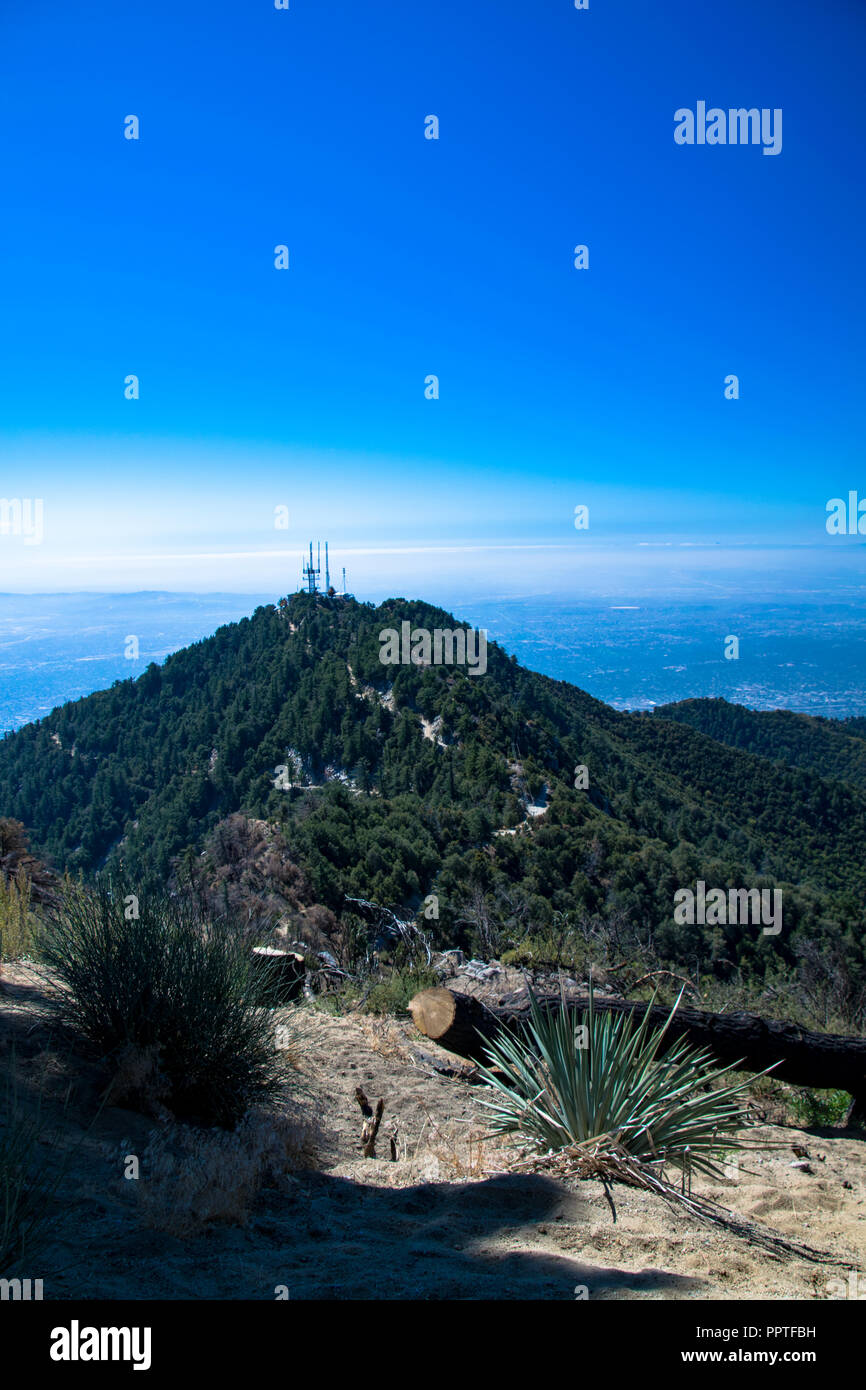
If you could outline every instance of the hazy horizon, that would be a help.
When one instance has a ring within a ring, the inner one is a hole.
[[[357,585],[348,574],[348,588],[360,601],[379,603],[390,597],[418,598],[450,610],[458,621],[481,627],[525,665],[557,679],[568,680],[619,708],[647,709],[682,698],[718,696],[756,708],[784,708],[839,717],[866,713],[866,597],[857,566],[808,571],[768,567],[779,553],[767,552],[765,570],[682,568],[676,577],[669,567],[647,565],[588,576],[580,594],[569,589],[566,574],[538,573],[486,576],[468,567],[457,580],[450,569],[437,577],[428,569],[415,585],[395,582],[406,578],[405,555],[391,554],[392,574]],[[147,665],[282,596],[298,585],[256,592],[152,590],[25,594],[0,592],[0,732],[43,716],[56,705],[141,673]],[[724,638],[736,632],[742,645],[736,663],[724,659]],[[135,636],[139,654],[133,661],[124,655],[129,637]],[[351,552],[332,553],[338,572]]]

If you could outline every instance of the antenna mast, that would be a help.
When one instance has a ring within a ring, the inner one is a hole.
[[[320,575],[320,564],[314,566],[313,561],[313,557],[312,542],[310,542],[309,549],[309,561],[304,563],[303,570],[303,576],[307,593],[316,594],[319,592],[318,582]]]
[[[329,550],[329,542],[325,541],[324,545],[325,551],[325,584],[324,592],[320,586],[321,572],[321,552],[322,542],[317,543],[317,550],[315,562],[313,555],[313,543],[309,542],[309,556],[304,559],[302,569],[303,576],[301,591],[313,595],[318,595],[323,592],[327,594],[331,589]],[[344,566],[342,570],[343,582],[343,596],[347,597],[346,582],[346,571]]]

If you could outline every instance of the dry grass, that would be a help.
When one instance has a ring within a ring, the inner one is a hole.
[[[782,1254],[813,1262],[844,1268],[857,1269],[856,1258],[813,1247],[787,1238],[777,1231],[745,1219],[737,1213],[693,1191],[689,1174],[683,1173],[677,1185],[667,1180],[663,1164],[641,1161],[608,1135],[544,1153],[518,1158],[511,1165],[514,1171],[541,1173],[563,1180],[597,1179],[601,1182],[615,1222],[616,1213],[611,1186],[616,1183],[650,1192],[661,1198],[675,1211],[680,1210],[704,1223],[717,1225],[777,1255]]]
[[[15,877],[7,879],[0,873],[0,959],[17,960],[27,955],[32,949],[35,943],[36,922],[31,911],[31,901],[30,882],[22,868]]]
[[[467,1122],[440,1124],[425,1110],[426,1118],[412,1158],[428,1156],[435,1158],[440,1173],[448,1180],[478,1180],[502,1171],[504,1164],[494,1162],[494,1152],[501,1152],[501,1145],[494,1145],[490,1137],[478,1126]]]
[[[262,1186],[269,1182],[275,1185],[290,1183],[292,1171],[316,1166],[319,1137],[314,1123],[299,1111],[286,1108],[276,1112],[258,1111],[249,1113],[234,1131],[203,1131],[183,1124],[152,1135],[142,1155],[136,1188],[141,1214],[146,1225],[180,1238],[195,1235],[214,1225],[247,1226],[255,1201]]]
[[[359,1015],[357,1021],[371,1051],[388,1060],[398,1060],[402,1062],[409,1062],[411,1054],[399,1030],[390,1020],[369,1015]]]

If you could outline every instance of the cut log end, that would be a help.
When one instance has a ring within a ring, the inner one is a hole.
[[[501,1025],[496,1016],[475,996],[458,994],[442,987],[433,987],[414,995],[408,1006],[418,1031],[450,1052],[477,1061],[484,1060],[484,1043],[498,1032]]]
[[[302,953],[260,946],[253,948],[252,954],[255,967],[261,978],[265,980],[272,994],[275,1003],[286,1003],[297,999],[303,991],[305,975],[305,961]]]
[[[445,1034],[454,1022],[456,1011],[456,997],[450,990],[433,987],[420,992],[413,997],[408,1006],[416,1025],[422,1033],[434,1040]]]

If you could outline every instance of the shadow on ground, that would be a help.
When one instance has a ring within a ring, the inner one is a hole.
[[[502,1175],[479,1183],[425,1184],[402,1188],[370,1186],[327,1174],[309,1174],[295,1200],[294,1239],[273,1252],[273,1260],[260,1265],[257,1275],[265,1282],[268,1265],[274,1274],[270,1287],[246,1289],[245,1297],[273,1297],[276,1286],[282,1284],[293,1299],[571,1299],[613,1293],[664,1291],[670,1298],[701,1287],[701,1281],[659,1270],[628,1270],[590,1265],[550,1250],[562,1233],[562,1223],[587,1223],[586,1198],[540,1175]],[[265,1213],[259,1226],[268,1229]]]

